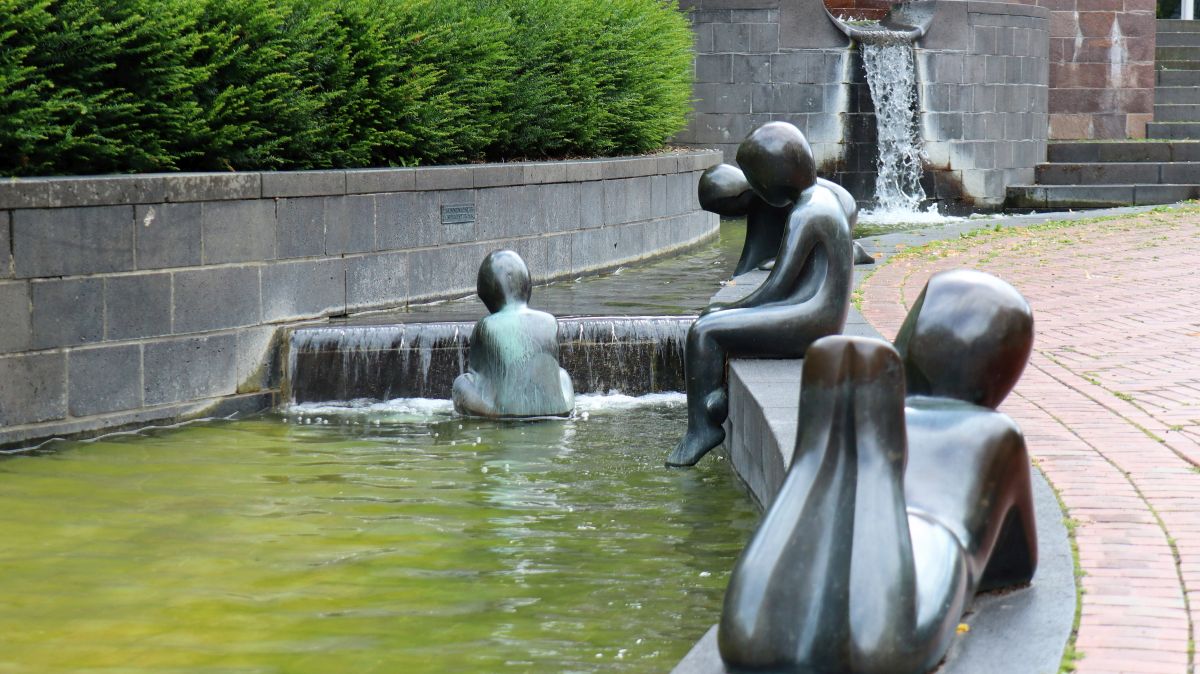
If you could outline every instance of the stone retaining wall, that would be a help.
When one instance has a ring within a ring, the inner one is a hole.
[[[478,265],[488,251],[506,246],[523,254],[538,281],[598,270],[689,245],[716,234],[717,217],[699,210],[695,190],[700,172],[719,161],[719,152],[701,151],[622,159],[348,171],[158,175],[0,180],[0,447],[23,446],[48,437],[86,433],[238,409],[261,409],[272,404],[279,387],[279,328],[296,322],[473,293]]]

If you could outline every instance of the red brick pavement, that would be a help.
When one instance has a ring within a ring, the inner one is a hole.
[[[1200,209],[1191,208],[1112,221],[1025,230],[1011,229],[901,253],[862,285],[862,312],[883,334],[892,336],[930,275],[942,269],[973,268],[996,274],[1021,290],[1035,312],[1036,338],[1034,354],[1019,385],[1001,408],[1022,426],[1033,458],[1060,494],[1075,527],[1084,592],[1076,648],[1082,652],[1077,671],[1086,674],[1192,672],[1192,611],[1200,605],[1200,384]]]

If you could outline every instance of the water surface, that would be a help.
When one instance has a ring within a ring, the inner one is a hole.
[[[0,672],[312,672],[667,672],[716,619],[732,564],[758,516],[721,460],[686,471],[663,469],[663,457],[685,426],[681,395],[651,403],[580,400],[584,413],[571,420],[499,423],[458,419],[443,401],[345,409],[309,408],[243,421],[210,422],[87,443],[60,443],[49,453],[0,459],[0,598]]]

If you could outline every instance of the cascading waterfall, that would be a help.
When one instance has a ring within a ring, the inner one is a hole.
[[[881,30],[860,35],[863,61],[876,115],[878,154],[876,185],[876,212],[916,212],[927,196],[920,182],[923,170],[924,152],[918,127],[916,75],[912,43],[903,33]]]
[[[411,397],[448,397],[453,379],[466,368],[473,322],[432,322],[379,326],[308,327],[292,330],[289,342],[288,387],[293,402]],[[682,364],[687,331],[694,317],[563,318],[559,320],[560,363],[572,374],[577,393],[619,391],[630,393],[682,390]]]

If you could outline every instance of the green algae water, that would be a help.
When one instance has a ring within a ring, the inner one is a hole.
[[[662,459],[685,427],[681,395],[643,399],[583,397],[575,419],[493,423],[455,417],[446,402],[399,401],[375,406],[301,407],[250,420],[209,422],[86,443],[61,443],[48,452],[0,459],[0,672],[219,672],[224,673],[451,672],[667,672],[717,618],[728,575],[758,516],[723,461],[707,461],[695,470],[666,470]]]

